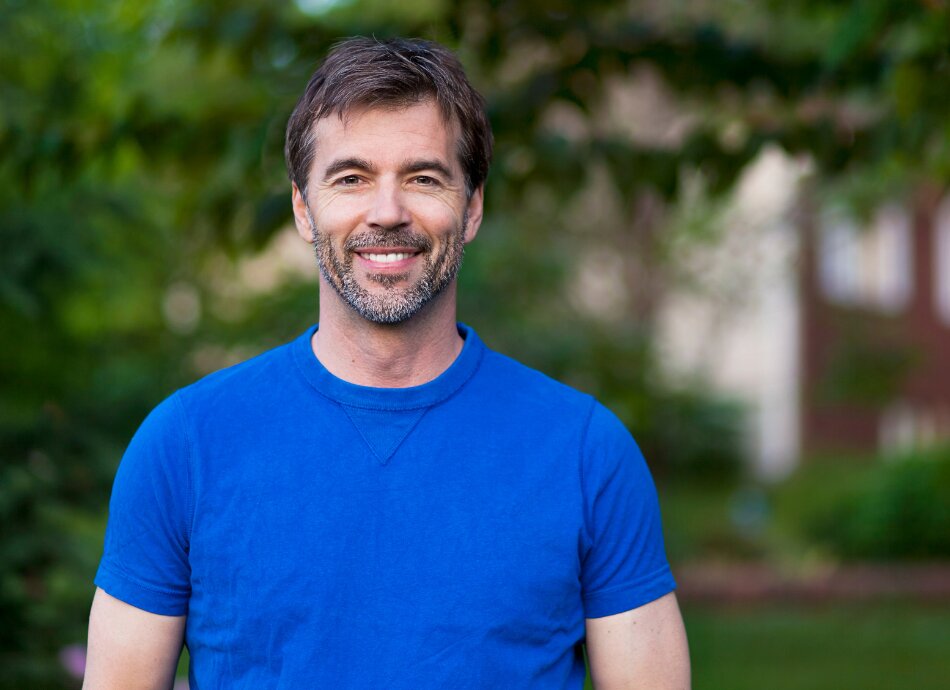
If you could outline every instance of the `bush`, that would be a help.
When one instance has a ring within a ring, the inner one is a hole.
[[[821,511],[811,522],[809,533],[818,541],[828,546],[841,557],[851,559],[927,559],[950,558],[950,447],[938,450],[895,458],[872,473],[867,482],[857,487],[832,508]]]
[[[736,480],[740,475],[743,464],[743,452],[742,435],[744,410],[740,404],[732,400],[715,396],[700,389],[654,390],[648,425],[644,429],[640,441],[647,456],[662,474],[681,479],[699,479],[707,482]]]

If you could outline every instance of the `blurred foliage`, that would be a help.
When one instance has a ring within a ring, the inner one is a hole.
[[[747,496],[761,496],[761,488],[738,481],[697,481],[680,477],[662,482],[659,487],[660,503],[662,510],[666,551],[675,571],[680,564],[691,562],[747,562],[773,555],[773,541],[767,531],[773,517],[767,503],[758,505],[751,521],[747,517]]]
[[[808,573],[842,561],[944,561],[950,558],[950,448],[945,447],[897,455],[814,456],[806,459],[794,473],[776,484],[762,485],[741,477],[733,481],[699,481],[679,475],[659,485],[668,553],[673,562],[762,560],[788,575]]]
[[[111,478],[125,442],[150,407],[179,384],[291,337],[316,318],[313,278],[285,272],[263,281],[248,262],[271,251],[291,216],[281,148],[285,120],[316,62],[336,38],[353,34],[422,35],[456,47],[489,104],[498,147],[487,196],[489,215],[462,272],[461,314],[493,345],[601,397],[629,423],[660,473],[735,467],[738,418],[734,407],[664,381],[651,343],[655,305],[674,276],[675,247],[708,236],[708,225],[669,223],[686,201],[684,179],[699,180],[710,195],[726,193],[743,169],[769,142],[814,159],[829,188],[859,201],[924,180],[950,180],[950,90],[937,87],[950,76],[950,13],[945,2],[815,2],[676,2],[448,0],[385,1],[305,0],[2,0],[0,10],[0,559],[0,687],[43,687],[66,683],[54,659],[62,645],[81,640]],[[645,129],[614,98],[627,85],[657,77],[670,115]],[[607,275],[615,292],[599,296],[584,286],[588,275]]]
[[[843,558],[879,560],[892,559],[945,559],[950,557],[950,447],[939,450],[890,459],[887,463],[880,465],[861,482],[854,485],[836,503],[813,516],[808,526],[813,539]]]

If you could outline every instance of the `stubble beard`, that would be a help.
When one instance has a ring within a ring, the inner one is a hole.
[[[346,303],[363,318],[376,324],[400,324],[414,316],[449,286],[456,277],[463,261],[464,251],[464,229],[467,224],[468,215],[466,211],[459,226],[447,238],[439,253],[432,256],[432,243],[429,238],[404,230],[388,230],[351,236],[344,244],[342,253],[335,248],[330,237],[319,231],[311,217],[312,238],[318,267],[323,278]],[[423,263],[422,275],[415,283],[404,285],[410,274],[367,273],[366,278],[382,288],[382,292],[370,292],[358,282],[354,268],[354,251],[364,247],[384,248],[389,247],[418,249]]]

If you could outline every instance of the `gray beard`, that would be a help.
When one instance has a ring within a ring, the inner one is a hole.
[[[428,238],[402,230],[391,230],[350,237],[344,245],[344,254],[338,254],[328,236],[318,230],[310,216],[313,243],[318,267],[323,278],[346,303],[364,319],[377,324],[399,324],[411,318],[449,286],[456,277],[461,266],[464,254],[463,236],[468,217],[467,210],[461,224],[449,237],[438,255],[432,256],[432,243]],[[423,274],[417,282],[404,287],[398,285],[406,279],[407,274],[367,274],[370,280],[385,289],[382,293],[371,293],[358,283],[353,266],[353,250],[366,246],[381,247],[411,247],[423,253]]]

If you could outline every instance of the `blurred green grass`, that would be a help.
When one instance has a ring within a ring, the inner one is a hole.
[[[683,610],[690,646],[694,690],[945,690],[950,671],[950,606],[932,608],[889,602],[885,603],[800,608],[786,605],[748,608],[684,605]],[[585,690],[591,690],[589,679]]]
[[[802,690],[838,690],[854,688],[864,690],[893,690],[897,689],[936,690],[946,689],[950,670],[950,606],[931,607],[888,602],[877,604],[834,605],[820,608],[803,608],[791,606],[732,609],[684,606],[684,615],[691,648],[694,690]]]

